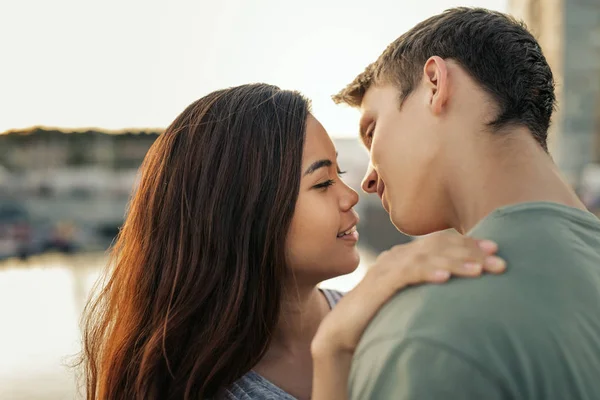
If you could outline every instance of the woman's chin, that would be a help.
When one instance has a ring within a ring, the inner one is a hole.
[[[346,259],[342,262],[335,266],[335,268],[331,270],[331,274],[323,280],[327,280],[350,274],[356,271],[360,264],[360,253],[356,248],[349,259],[347,261]]]

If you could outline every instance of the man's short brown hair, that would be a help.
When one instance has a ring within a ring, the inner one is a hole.
[[[354,107],[360,107],[365,92],[372,86],[382,84],[393,84],[400,89],[400,104],[410,95],[421,79],[423,66],[430,57],[437,56],[458,62],[498,104],[499,112],[495,120],[488,124],[494,128],[499,129],[510,124],[516,124],[528,127],[538,142],[547,150],[546,139],[552,113],[555,105],[554,82],[551,70],[537,41],[522,23],[502,13],[479,8],[460,7],[451,9],[423,21],[391,43],[376,61],[370,65],[340,92],[332,97],[337,104],[344,103]]]

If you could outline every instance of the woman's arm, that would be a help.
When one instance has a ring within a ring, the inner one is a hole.
[[[380,308],[398,291],[408,286],[421,283],[442,283],[447,281],[451,275],[466,277],[476,277],[484,272],[501,273],[506,269],[504,261],[492,255],[497,251],[497,245],[488,241],[482,241],[452,233],[440,232],[404,245],[397,246],[381,254],[356,288],[344,296],[336,306],[322,322],[312,343],[311,350],[313,358],[313,381],[312,400],[348,399],[348,378],[353,354],[365,329]]]
[[[337,349],[324,349],[317,352],[313,351],[313,379],[312,400],[335,399],[348,399],[348,379],[353,355],[351,353]]]

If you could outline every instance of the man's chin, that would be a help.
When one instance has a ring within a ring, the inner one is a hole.
[[[385,211],[389,214],[390,214],[390,207],[385,196],[385,191],[382,195],[381,199],[382,205]]]
[[[396,228],[399,231],[405,235],[410,236],[424,236],[447,228],[440,228],[438,224],[430,223],[433,221],[427,221],[422,218],[423,214],[419,212],[410,212],[402,213],[395,212],[393,208],[389,214],[391,222]]]

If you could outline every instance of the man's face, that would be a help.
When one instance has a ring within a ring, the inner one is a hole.
[[[439,160],[443,143],[441,136],[443,130],[439,121],[431,111],[430,102],[430,95],[425,88],[416,87],[409,97],[400,105],[400,91],[392,84],[370,87],[365,94],[361,106],[360,136],[370,153],[371,164],[361,185],[366,192],[378,194],[394,225],[401,231],[410,235],[424,235],[447,227],[442,225],[444,219],[439,208],[443,195],[442,182],[440,181]]]

